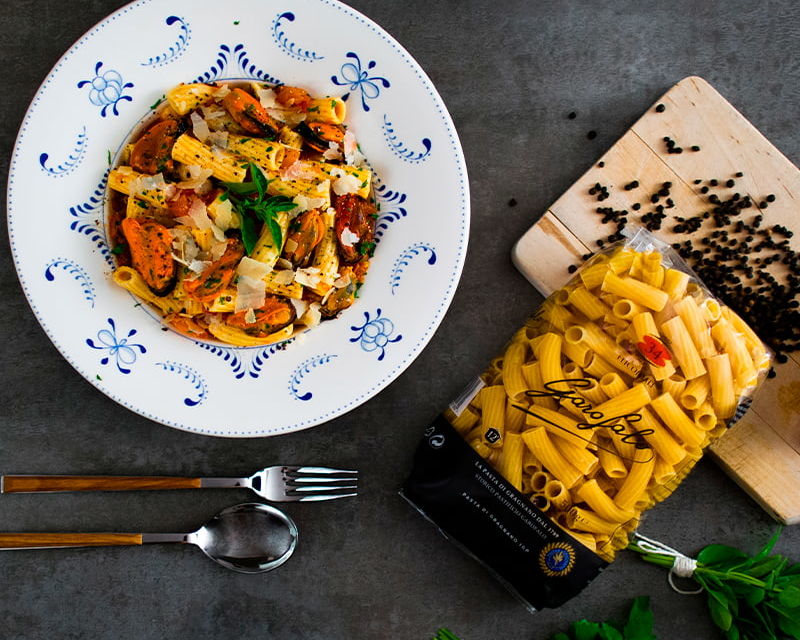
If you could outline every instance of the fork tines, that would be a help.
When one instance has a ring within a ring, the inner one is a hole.
[[[284,472],[285,494],[299,501],[317,501],[356,496],[357,492],[358,471],[354,470],[333,469],[324,467],[300,466],[286,466]]]

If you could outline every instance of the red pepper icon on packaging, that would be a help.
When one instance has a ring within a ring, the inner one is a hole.
[[[667,361],[672,359],[671,354],[660,340],[651,335],[645,335],[642,342],[638,342],[636,345],[643,357],[652,364],[659,367],[664,366]]]

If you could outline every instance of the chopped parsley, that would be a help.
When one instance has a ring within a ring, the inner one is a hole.
[[[127,247],[126,243],[119,243],[111,249],[111,253],[115,255],[119,255],[123,253],[127,248]]]
[[[112,155],[110,150],[107,150],[107,162],[110,167],[112,163]]]
[[[371,257],[374,255],[376,244],[375,242],[365,242],[360,244],[358,250],[359,254],[363,256],[364,255]]]
[[[315,106],[308,109],[308,112],[315,112],[315,113],[319,112],[319,106]]]
[[[102,377],[98,374],[96,374],[96,380],[98,381],[102,381]]]
[[[158,99],[150,106],[150,110],[155,110],[165,99],[165,95],[163,95]]]
[[[240,21],[239,20],[235,20],[234,22],[233,20],[233,25],[237,25],[237,27],[240,23]]]
[[[281,195],[271,196],[267,194],[267,188],[270,181],[265,176],[259,167],[252,162],[247,164],[251,177],[251,182],[235,183],[222,183],[226,190],[223,196],[229,199],[240,220],[241,234],[246,253],[251,256],[259,237],[257,226],[259,221],[269,227],[275,247],[282,247],[283,233],[277,219],[278,213],[292,210],[297,206],[291,198]]]

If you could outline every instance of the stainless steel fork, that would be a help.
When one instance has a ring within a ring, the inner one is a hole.
[[[211,478],[169,477],[42,475],[9,475],[0,477],[0,493],[146,490],[220,488],[249,488],[266,500],[272,502],[317,501],[357,496],[358,471],[312,466],[271,466],[258,471],[249,477],[217,477]]]

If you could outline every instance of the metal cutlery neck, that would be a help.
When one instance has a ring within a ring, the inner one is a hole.
[[[195,543],[195,541],[191,539],[194,534],[192,533],[142,533],[142,544],[171,543]]]
[[[239,478],[235,477],[214,477],[212,478],[200,478],[200,488],[253,488],[253,479],[250,477]]]

